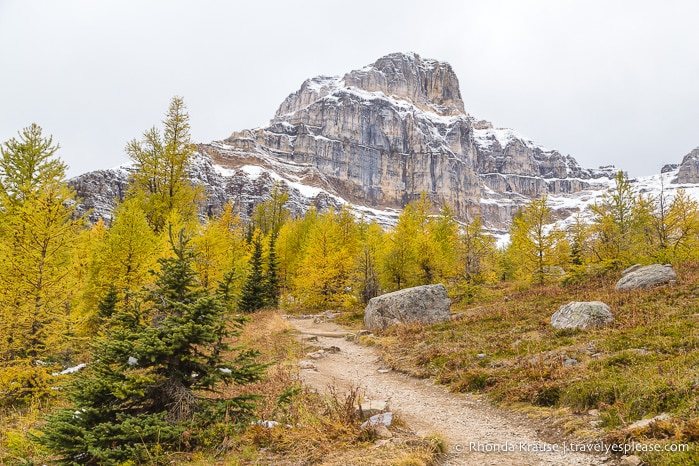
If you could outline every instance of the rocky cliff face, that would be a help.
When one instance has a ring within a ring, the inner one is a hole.
[[[200,150],[195,156],[189,175],[193,183],[204,187],[206,194],[206,200],[200,207],[200,216],[204,218],[217,215],[228,202],[232,202],[234,210],[246,220],[251,215],[255,206],[269,197],[275,183],[282,182],[290,196],[286,206],[294,216],[302,215],[312,206],[321,211],[331,206],[339,209],[343,204],[340,199],[322,190],[296,183],[284,183],[282,178],[275,173],[252,165],[240,165],[236,168],[225,168],[215,162],[218,158],[216,152],[215,145],[199,146]],[[77,213],[87,215],[88,220],[95,222],[101,218],[110,223],[112,210],[126,195],[129,177],[133,170],[129,164],[118,168],[89,172],[73,179],[68,182],[76,191],[80,200]],[[390,218],[376,218],[384,224],[390,223]]]
[[[677,176],[673,181],[673,183],[685,184],[688,183],[699,183],[699,147],[697,147],[684,157],[682,163],[680,164]]]
[[[102,218],[107,221],[111,221],[111,213],[116,204],[123,200],[127,189],[130,170],[128,166],[111,169],[93,171],[79,176],[69,181],[69,183],[77,193],[80,200],[77,209],[80,215],[87,214],[87,218],[93,223]]]
[[[353,203],[382,208],[400,208],[424,191],[437,201],[449,203],[460,216],[465,218],[477,214],[480,184],[470,156],[472,139],[458,88],[458,81],[449,65],[411,55],[395,54],[380,59],[372,66],[349,73],[342,78],[315,78],[304,82],[300,90],[288,97],[282,104],[268,127],[254,131],[235,132],[224,142],[235,150],[272,156],[283,162],[313,166],[326,180],[335,193]]]
[[[274,179],[283,181],[298,196],[291,196],[299,209],[314,203],[326,204],[349,202],[368,213],[396,210],[425,192],[436,202],[449,204],[460,219],[467,220],[481,214],[488,226],[501,229],[509,223],[514,208],[543,193],[572,193],[588,188],[590,179],[611,176],[613,169],[589,170],[580,168],[573,158],[545,148],[508,129],[494,128],[492,124],[477,120],[465,112],[457,77],[449,64],[411,54],[396,53],[381,58],[373,64],[340,77],[321,76],[304,81],[300,89],[286,98],[267,127],[236,132],[223,141],[201,146],[193,178],[207,187],[209,198],[205,211],[215,212],[232,197],[238,203],[243,214],[267,195],[264,186],[269,187]],[[88,174],[74,182],[88,206],[91,195],[81,188],[91,186],[91,178],[108,175]]]
[[[395,53],[381,58],[374,63],[362,69],[349,72],[341,80],[337,77],[318,77],[305,81],[300,90],[290,95],[277,111],[277,117],[295,112],[311,104],[340,87],[359,89],[371,93],[382,94],[412,105],[419,109],[441,115],[457,115],[465,113],[457,77],[448,63],[422,58],[415,54]]]

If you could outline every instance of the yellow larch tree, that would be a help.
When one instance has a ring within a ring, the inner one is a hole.
[[[332,308],[350,303],[354,297],[351,280],[357,246],[358,231],[351,213],[346,208],[337,213],[333,208],[319,215],[316,223],[310,231],[307,243],[294,280],[294,288],[295,294],[302,303],[313,308]]]
[[[83,301],[86,311],[92,313],[90,320],[96,325],[98,319],[96,314],[98,302],[111,290],[115,290],[120,302],[128,302],[129,295],[140,290],[142,286],[152,282],[153,277],[150,271],[157,269],[158,259],[165,251],[167,245],[163,237],[155,233],[150,227],[145,213],[137,199],[128,198],[114,210],[112,224],[104,233],[95,247],[91,258],[90,273]]]
[[[532,281],[542,285],[552,274],[552,267],[565,265],[569,257],[569,247],[564,233],[553,226],[553,217],[551,208],[547,204],[547,198],[543,197],[532,201],[514,216],[510,230],[510,243],[505,254],[509,256],[514,266],[515,276],[521,280],[527,282]]]
[[[50,373],[59,365],[69,361],[75,334],[70,293],[75,284],[70,265],[78,236],[83,224],[75,212],[75,193],[64,182],[66,166],[54,156],[59,147],[53,144],[51,137],[43,137],[40,126],[33,124],[2,145],[0,163],[0,273],[0,397],[4,402],[29,401],[47,394]]]
[[[219,281],[223,278],[226,273],[233,272],[232,277],[242,277],[249,252],[245,240],[245,229],[239,216],[234,213],[232,204],[228,203],[217,218],[208,220],[203,226],[200,233],[192,238],[192,245],[195,253],[194,268],[197,272],[203,287],[209,290],[215,290]]]
[[[197,147],[191,142],[189,117],[182,97],[174,97],[171,102],[163,124],[164,128],[162,132],[155,126],[144,133],[141,140],[131,140],[126,147],[127,155],[135,162],[136,168],[131,180],[130,195],[139,199],[151,227],[157,232],[165,232],[169,214],[176,210],[184,221],[197,222],[198,205],[203,192],[201,188],[193,185],[188,176]]]
[[[312,206],[302,218],[294,218],[284,223],[280,229],[276,242],[276,251],[279,268],[279,279],[282,297],[282,301],[286,300],[292,305],[294,300],[293,293],[295,280],[305,253],[305,250],[310,238],[310,234],[318,221],[318,211]]]

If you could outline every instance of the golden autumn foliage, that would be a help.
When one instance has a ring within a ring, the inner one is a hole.
[[[32,125],[3,145],[0,163],[0,259],[0,403],[26,402],[48,395],[47,378],[54,366],[69,357],[77,334],[71,300],[77,277],[71,273],[71,266],[82,224],[81,220],[75,218],[75,195],[64,182],[65,165],[53,157],[59,146],[54,146],[50,137],[46,139],[37,125]]]
[[[304,249],[304,257],[299,261],[297,273],[293,281],[296,296],[304,305],[315,308],[331,308],[343,305],[353,299],[352,278],[354,259],[358,250],[358,234],[356,222],[349,211],[344,209],[339,212],[330,209],[329,211],[319,214],[315,223],[308,233],[308,240]]]
[[[174,97],[171,102],[163,124],[163,133],[155,126],[144,132],[141,140],[133,139],[126,146],[127,154],[135,164],[137,169],[132,176],[130,196],[137,198],[146,215],[147,220],[155,232],[163,232],[168,222],[168,215],[177,210],[185,221],[197,219],[197,207],[202,195],[202,188],[193,186],[188,178],[191,161],[196,149],[190,138],[190,122],[182,97]]]
[[[699,203],[680,188],[672,197],[663,191],[657,196],[635,193],[623,173],[618,174],[612,187],[593,209],[591,219],[577,214],[564,230],[556,228],[554,215],[545,197],[526,203],[511,221],[508,244],[500,249],[480,218],[459,223],[448,206],[437,205],[425,193],[407,204],[392,227],[365,220],[350,208],[318,210],[312,207],[303,216],[293,217],[286,205],[289,196],[282,184],[274,185],[269,199],[253,207],[248,218],[239,216],[230,202],[217,217],[199,217],[200,189],[191,185],[188,175],[194,148],[189,139],[189,121],[181,98],[173,99],[166,117],[163,133],[154,128],[128,144],[127,151],[139,169],[131,179],[127,198],[116,207],[111,218],[90,225],[77,215],[75,193],[65,184],[65,165],[55,157],[58,147],[33,124],[2,145],[0,163],[0,407],[17,408],[62,395],[53,374],[88,358],[88,341],[105,336],[105,323],[112,314],[132,306],[134,296],[154,290],[161,264],[175,259],[168,245],[169,232],[182,231],[191,247],[192,282],[205,293],[226,295],[225,312],[231,315],[275,306],[295,310],[361,309],[372,298],[386,292],[429,283],[444,283],[457,303],[479,301],[502,280],[515,282],[517,289],[545,290],[555,282],[582,283],[591,276],[617,270],[636,263],[678,263],[699,259]],[[134,311],[143,322],[151,318],[149,303]]]
[[[200,234],[193,237],[192,241],[196,256],[194,267],[198,273],[203,286],[208,289],[214,289],[227,271],[233,270],[236,277],[242,276],[248,255],[248,248],[245,242],[245,227],[239,216],[233,213],[232,204],[228,203],[218,218],[208,220],[201,228]]]
[[[113,222],[109,229],[94,232],[93,245],[90,257],[89,271],[81,304],[85,309],[85,313],[94,319],[94,312],[98,303],[110,289],[114,289],[121,300],[128,300],[128,295],[139,290],[152,280],[150,271],[157,268],[157,259],[166,251],[166,244],[163,238],[155,233],[149,225],[144,211],[135,199],[129,198],[115,209]]]
[[[552,210],[548,207],[546,196],[532,201],[514,216],[510,230],[510,243],[505,253],[509,256],[514,269],[515,276],[522,281],[530,281],[542,284],[554,275],[552,268],[565,266],[569,257],[569,247],[564,232],[550,226],[553,221]]]

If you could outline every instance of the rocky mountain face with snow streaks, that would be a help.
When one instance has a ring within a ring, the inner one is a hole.
[[[685,156],[682,162],[679,166],[677,176],[673,181],[673,183],[683,184],[686,183],[699,183],[699,146]]]
[[[223,141],[200,145],[192,175],[193,180],[204,185],[209,196],[203,213],[216,213],[231,198],[245,217],[268,194],[274,181],[284,182],[290,192],[292,209],[300,213],[313,204],[319,207],[349,203],[369,217],[384,221],[425,191],[433,201],[449,205],[460,219],[469,220],[480,214],[488,227],[502,229],[509,223],[513,210],[530,199],[546,193],[569,194],[589,188],[595,179],[611,177],[614,167],[596,170],[582,169],[573,158],[545,148],[508,129],[495,128],[491,123],[477,120],[465,111],[456,75],[449,64],[422,58],[415,54],[395,53],[381,58],[371,65],[338,77],[321,76],[304,81],[300,89],[286,97],[267,127],[235,132]],[[105,198],[123,192],[126,169],[88,173],[72,181],[86,206],[94,207],[93,216],[105,215],[113,201]]]

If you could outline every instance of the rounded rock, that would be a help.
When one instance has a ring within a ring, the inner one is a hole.
[[[608,304],[598,301],[592,302],[572,302],[563,306],[555,313],[551,316],[551,325],[558,329],[576,328],[581,329],[590,329],[603,327],[615,321]]]

